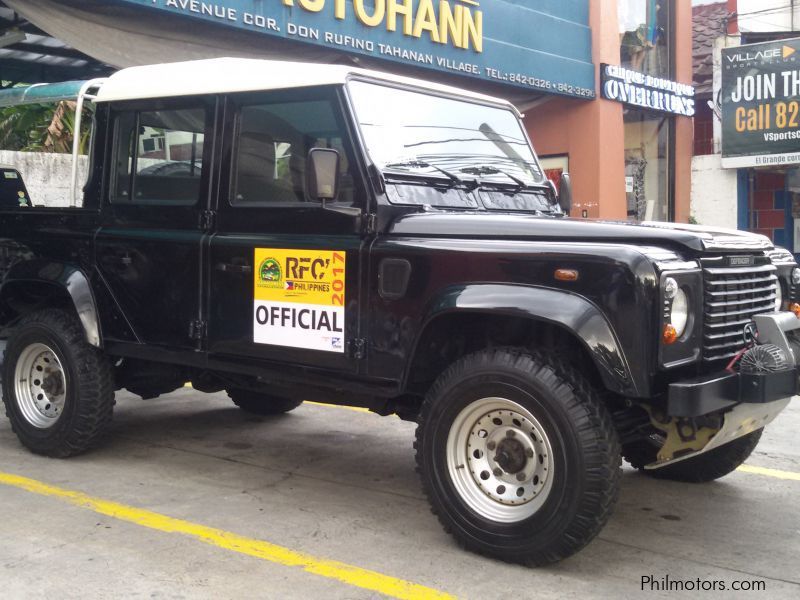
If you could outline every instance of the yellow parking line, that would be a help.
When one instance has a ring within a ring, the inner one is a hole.
[[[740,466],[737,470],[746,473],[771,477],[785,480],[800,481],[800,473],[754,466],[745,464]]]
[[[74,505],[117,519],[164,532],[181,534],[211,545],[285,566],[299,567],[308,572],[396,598],[405,599],[445,599],[453,596],[431,588],[337,561],[317,557],[260,540],[244,537],[234,533],[170,517],[157,513],[89,496],[82,493],[53,486],[25,477],[0,472],[0,484],[11,486],[37,494],[62,500]]]
[[[340,408],[360,412],[370,413],[369,409],[365,408],[345,405],[331,404],[312,401],[306,401],[303,403],[330,408]]]

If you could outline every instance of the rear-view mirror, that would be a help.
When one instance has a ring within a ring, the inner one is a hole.
[[[568,173],[561,173],[560,182],[559,204],[563,212],[568,216],[572,207],[572,189],[570,177]]]
[[[338,196],[339,187],[340,159],[339,152],[333,149],[321,148],[312,148],[309,152],[307,160],[306,177],[306,189],[309,199],[325,202],[335,200]]]

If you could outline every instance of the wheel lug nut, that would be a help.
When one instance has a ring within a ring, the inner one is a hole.
[[[516,475],[516,479],[521,482],[525,480],[525,474],[521,472]]]
[[[487,443],[487,448],[490,450],[494,450],[496,446],[495,442],[491,441]]]
[[[532,458],[533,458],[534,454],[533,450],[529,448],[529,449],[526,450],[526,453],[527,457]]]
[[[506,437],[513,437],[515,436],[515,432],[512,430],[508,430],[506,435],[508,436]]]
[[[500,468],[494,468],[493,472],[495,476],[499,477],[500,476],[501,476],[503,472],[502,471]]]

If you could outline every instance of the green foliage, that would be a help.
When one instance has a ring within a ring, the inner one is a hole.
[[[52,118],[53,110],[51,106],[41,105],[25,105],[8,107],[0,109],[0,148],[7,150],[21,151],[29,149],[42,139],[42,134],[47,128]]]
[[[5,150],[35,152],[71,153],[74,132],[75,112],[75,102],[62,101],[54,105],[46,105],[36,104],[7,107],[0,109],[0,148]],[[80,148],[82,155],[87,152],[90,134],[91,115],[87,110],[84,115],[81,137]]]

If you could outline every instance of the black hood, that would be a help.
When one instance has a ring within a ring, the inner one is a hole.
[[[676,249],[680,247],[697,252],[758,252],[772,249],[773,245],[765,236],[740,231],[693,225],[659,222],[646,222],[640,223],[597,221],[515,214],[426,212],[402,216],[391,224],[388,234],[442,237],[541,239],[558,241],[588,242],[612,242],[668,246]]]

